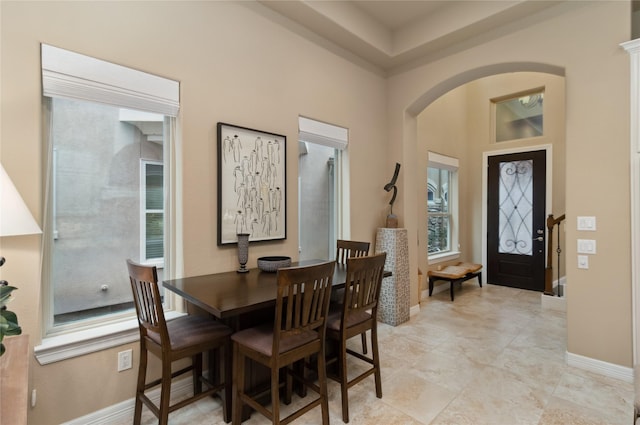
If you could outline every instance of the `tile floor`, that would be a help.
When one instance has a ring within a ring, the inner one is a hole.
[[[383,399],[376,399],[372,376],[349,390],[350,424],[421,425],[530,425],[630,425],[632,421],[633,385],[566,365],[566,322],[564,313],[541,308],[540,293],[490,285],[481,288],[468,281],[456,293],[455,303],[450,301],[448,290],[422,300],[420,311],[408,322],[396,327],[379,324],[382,371]],[[219,400],[208,398],[169,415],[171,425],[223,424]],[[332,424],[342,424],[340,393],[338,383],[329,380],[330,418]],[[297,424],[321,424],[320,411],[318,407],[297,420]],[[249,425],[270,423],[263,417],[255,413],[245,424]],[[143,424],[157,423],[154,417],[144,408]],[[354,337],[353,342],[357,348],[360,340]]]

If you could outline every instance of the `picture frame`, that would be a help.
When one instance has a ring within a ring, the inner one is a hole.
[[[249,241],[286,240],[286,136],[226,123],[217,122],[218,205],[217,241],[218,245],[235,244],[239,233],[250,233]]]

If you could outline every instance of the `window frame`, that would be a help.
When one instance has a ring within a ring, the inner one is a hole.
[[[452,228],[451,228],[453,221],[451,205],[449,201],[449,194],[452,188],[452,183],[453,172],[445,168],[430,166],[430,170],[438,170],[439,195],[443,195],[431,200],[433,202],[437,202],[437,199],[442,199],[444,196],[446,203],[446,211],[440,212],[433,212],[429,211],[429,204],[427,207],[428,220],[431,218],[436,218],[445,219],[447,223],[446,249],[431,253],[430,250],[431,248],[428,243],[428,251],[430,256],[436,256],[439,254],[449,253],[452,249],[452,242],[451,238],[452,234]],[[447,181],[443,184],[442,178],[443,171],[447,172]],[[428,235],[430,232],[431,222],[428,221],[427,226]],[[442,189],[446,183],[446,193],[442,194]],[[427,182],[428,194],[429,192],[429,188],[434,185]],[[429,202],[429,196],[427,196],[427,202]],[[432,190],[431,193],[435,193]]]
[[[164,115],[164,169],[164,238],[165,278],[176,278],[182,271],[181,247],[182,229],[180,225],[183,207],[175,202],[181,167],[175,158],[179,156],[180,147],[177,128],[179,108],[179,82],[48,45],[41,44],[43,120],[47,124],[51,118],[51,98],[60,97],[107,104],[114,106]],[[34,354],[39,364],[47,364],[106,349],[139,340],[138,323],[135,313],[109,315],[71,325],[53,326],[53,293],[51,283],[51,266],[50,262],[53,245],[53,200],[49,195],[53,185],[51,169],[55,158],[49,133],[44,132],[47,159],[46,180],[43,190],[48,198],[45,204],[43,238],[42,290],[43,297],[42,310],[43,327],[39,340],[35,341]],[[170,320],[183,315],[184,303],[175,303],[173,293],[165,298],[165,319]]]

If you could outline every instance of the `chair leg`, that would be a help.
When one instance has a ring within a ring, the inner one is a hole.
[[[272,421],[273,425],[280,425],[280,412],[279,381],[280,372],[278,367],[272,367],[271,372],[271,391],[272,413]]]
[[[162,375],[161,390],[160,409],[159,425],[168,425],[168,419],[170,403],[171,385],[172,375],[171,368],[171,362],[163,357],[162,362]]]
[[[233,388],[232,367],[233,363],[232,358],[232,346],[230,341],[226,343],[221,351],[223,351],[224,382],[223,417],[226,424],[232,421],[232,404],[233,394],[232,390]],[[218,367],[222,366],[218,361]]]
[[[365,332],[361,334],[362,346],[362,350],[363,354],[367,354],[368,350],[367,349],[367,339],[366,332]]]
[[[382,398],[381,373],[379,356],[378,345],[377,327],[375,321],[371,330],[372,348],[372,358],[375,370],[374,375],[376,390],[376,394],[377,398]]]
[[[142,407],[142,401],[140,395],[144,393],[145,382],[146,380],[147,356],[147,351],[141,346],[140,353],[140,358],[137,384],[135,401],[134,420],[134,425],[140,425],[141,421]]]
[[[233,408],[232,425],[240,425],[242,421],[242,400],[241,398],[244,391],[244,383],[245,379],[244,377],[245,357],[241,354],[237,343],[234,343],[233,350],[234,355],[233,362],[233,395],[232,402]]]
[[[198,394],[202,392],[202,382],[200,378],[203,373],[203,359],[202,352],[193,356],[192,357],[192,362],[193,368],[192,372],[193,382],[193,395]]]
[[[342,335],[340,345],[340,349],[338,365],[339,369],[341,391],[342,409],[343,422],[348,423],[349,421],[348,394],[348,385],[347,364],[346,341]]]
[[[288,406],[291,402],[291,398],[293,387],[293,382],[292,373],[299,373],[300,366],[299,365],[299,361],[297,364],[289,365],[285,367],[286,371],[285,372],[285,389],[284,398],[283,402]]]
[[[320,351],[317,356],[318,380],[320,391],[321,404],[322,420],[322,425],[329,425],[329,414],[328,401],[327,382],[326,371],[325,356],[320,354],[325,352],[324,347]]]

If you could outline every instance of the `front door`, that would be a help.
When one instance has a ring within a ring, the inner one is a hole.
[[[546,150],[492,156],[488,157],[487,232],[487,282],[495,284],[543,292],[545,281],[545,218]]]

